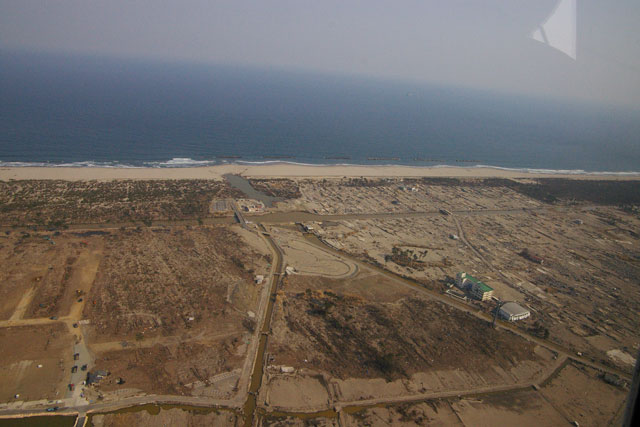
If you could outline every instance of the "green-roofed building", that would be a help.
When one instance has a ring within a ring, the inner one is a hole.
[[[456,284],[462,289],[467,290],[472,297],[478,300],[484,301],[490,299],[493,295],[493,288],[492,288],[481,281],[466,273],[462,272],[457,274],[456,280]]]

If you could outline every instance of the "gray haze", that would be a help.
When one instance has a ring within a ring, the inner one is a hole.
[[[261,1],[161,0],[60,0],[56,1],[0,0],[0,49],[84,53],[142,58],[246,65],[372,76],[420,82],[441,83],[484,89],[593,101],[638,107],[640,103],[640,33],[638,29],[640,2],[629,0],[606,2],[595,0],[577,0],[576,59],[529,37],[533,31],[544,23],[557,5],[558,0],[381,1],[377,0],[337,1],[265,0]],[[561,27],[559,38],[572,36],[568,23],[566,33]]]

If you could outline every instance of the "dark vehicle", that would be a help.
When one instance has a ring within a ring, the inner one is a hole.
[[[78,354],[80,353],[76,353],[73,355],[73,359],[76,360],[78,360],[80,355]]]
[[[51,407],[46,409],[46,412],[55,412],[60,408],[57,406],[53,407]]]
[[[59,318],[56,316],[52,316],[51,315],[50,320],[56,320]]]
[[[87,369],[87,364],[85,364],[81,366],[81,370],[84,371],[88,370]]]
[[[72,327],[73,325],[73,328],[78,328],[78,323],[73,323]]]
[[[78,369],[78,366],[76,365],[74,365],[71,370],[72,373],[76,373]]]

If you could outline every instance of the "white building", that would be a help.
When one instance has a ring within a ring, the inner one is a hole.
[[[514,302],[508,302],[501,306],[499,312],[499,316],[503,319],[510,321],[515,321],[519,320],[524,319],[530,316],[530,311],[524,308],[518,304]]]

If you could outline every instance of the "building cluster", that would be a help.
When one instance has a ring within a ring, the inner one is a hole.
[[[457,287],[466,292],[473,298],[480,301],[486,301],[492,299],[493,297],[494,290],[483,282],[464,272],[461,272],[457,274],[455,283]],[[514,302],[507,302],[499,307],[497,315],[503,319],[511,322],[521,320],[530,317],[530,311]]]
[[[264,212],[265,206],[263,202],[257,200],[249,199],[238,199],[237,202],[239,209],[244,212],[251,213],[259,213]]]

